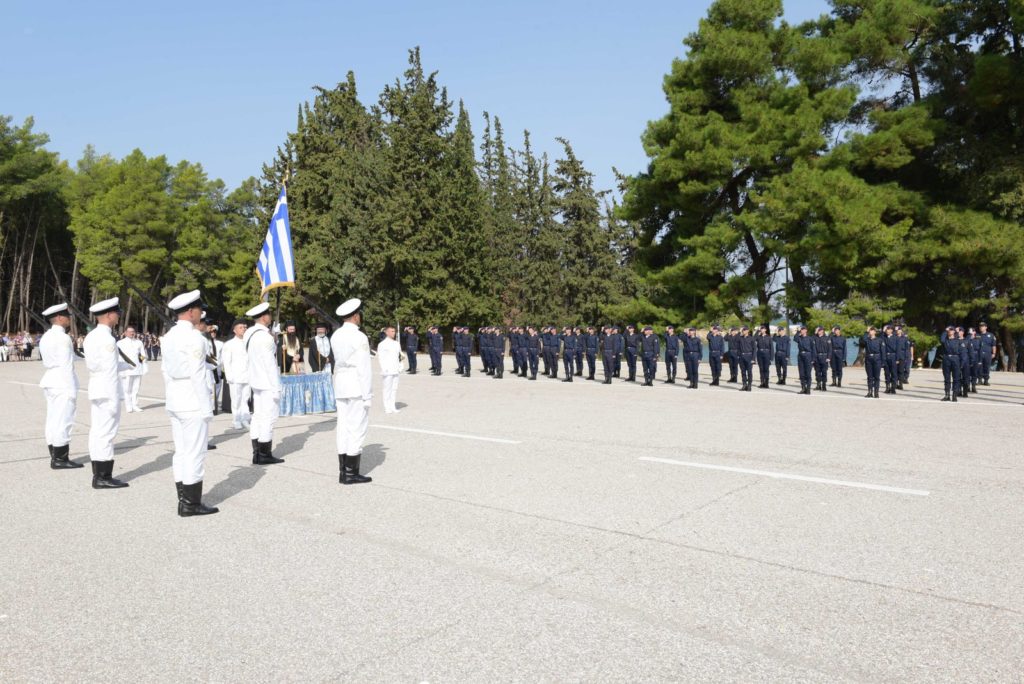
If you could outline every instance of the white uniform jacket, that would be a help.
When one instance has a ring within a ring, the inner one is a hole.
[[[99,324],[86,335],[83,345],[86,365],[90,374],[88,388],[90,400],[114,399],[119,400],[123,399],[119,373],[132,367],[123,361],[118,353],[115,340],[109,327]]]
[[[208,341],[190,322],[179,320],[171,330],[161,338],[162,360],[162,372],[165,382],[166,410],[173,413],[198,412],[203,415],[211,415],[213,410],[213,400],[208,384],[209,372],[206,361],[207,345]]]
[[[341,399],[361,398],[369,402],[372,398],[371,356],[367,336],[361,332],[356,325],[347,322],[331,335],[331,344],[335,359],[334,381],[336,398]]]
[[[233,337],[225,343],[219,357],[221,361],[227,381],[236,384],[248,384],[249,380],[248,369],[248,361],[244,339]]]
[[[381,375],[396,375],[400,373],[402,368],[401,359],[401,349],[399,343],[395,340],[386,337],[378,344],[377,351],[377,358],[380,369]]]
[[[257,324],[247,330],[243,338],[248,361],[249,385],[255,390],[266,391],[280,391],[280,377],[276,358],[277,346],[274,337],[266,327],[261,324]]]
[[[129,367],[121,373],[121,375],[136,376],[144,375],[147,369],[145,365],[146,356],[144,346],[141,340],[137,338],[123,338],[117,342],[117,346],[132,362],[136,364],[135,368]]]
[[[40,382],[40,387],[45,389],[64,390],[75,392],[80,388],[74,365],[75,358],[73,341],[61,326],[55,325],[44,334],[39,342],[39,348],[43,366],[47,369]]]

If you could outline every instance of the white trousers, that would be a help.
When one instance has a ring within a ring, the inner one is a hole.
[[[255,439],[261,442],[271,442],[273,437],[273,427],[279,415],[280,391],[253,389],[254,408],[250,425],[250,439]]]
[[[346,454],[352,456],[361,454],[362,447],[368,430],[369,410],[365,406],[362,398],[336,399],[337,409],[337,429],[336,438],[338,454]]]
[[[204,477],[204,467],[207,448],[209,423],[197,410],[188,412],[169,412],[173,442],[175,449],[172,460],[172,468],[175,481],[188,485],[202,481]]]
[[[138,398],[141,381],[141,376],[137,375],[125,375],[121,377],[123,389],[125,409],[131,411],[138,410]]]
[[[229,389],[231,401],[231,408],[235,427],[247,427],[250,425],[251,415],[249,410],[248,403],[251,393],[250,386],[246,383],[229,383]]]
[[[44,390],[47,407],[45,430],[46,441],[48,445],[57,446],[64,446],[69,443],[76,412],[76,393],[72,390],[53,389],[49,388]]]
[[[0,346],[0,362],[4,362],[8,361],[9,357],[9,347],[5,346]]]
[[[91,422],[89,434],[89,455],[91,461],[113,461],[113,443],[118,430],[121,413],[121,399],[115,399],[90,400],[91,409],[90,414]]]
[[[386,413],[392,413],[397,411],[396,404],[396,398],[399,379],[399,375],[382,375],[382,396],[384,409]]]

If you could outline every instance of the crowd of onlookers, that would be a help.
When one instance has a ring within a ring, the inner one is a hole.
[[[32,360],[34,351],[38,346],[41,334],[25,331],[21,332],[7,332],[0,334],[0,362]],[[157,361],[160,357],[160,340],[156,334],[148,333],[141,333],[137,336],[143,341],[148,361]],[[82,352],[85,336],[80,333],[75,339],[75,346],[77,351]],[[115,333],[115,337],[120,338],[120,335]],[[35,358],[39,358],[37,353]]]
[[[6,332],[0,335],[0,362],[27,360],[32,358],[33,350],[37,348],[41,335],[37,334],[32,334],[27,331],[22,332]]]

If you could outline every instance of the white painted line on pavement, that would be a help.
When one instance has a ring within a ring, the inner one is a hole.
[[[515,445],[522,444],[519,441],[456,433],[392,426],[375,424],[369,426],[375,428],[415,433],[426,434],[449,437],[472,440]]]
[[[719,465],[706,464],[653,457],[640,457],[639,460],[703,469],[738,473],[780,479],[792,480],[879,491],[919,496],[928,496],[931,492],[924,490],[920,490],[857,482],[847,481],[758,470]]]

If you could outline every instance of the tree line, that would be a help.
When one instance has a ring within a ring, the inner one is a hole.
[[[565,138],[555,159],[537,153],[527,131],[510,143],[498,117],[483,113],[479,136],[472,130],[470,113],[422,65],[418,49],[410,50],[408,68],[368,104],[360,99],[352,73],[334,87],[320,87],[299,107],[296,125],[258,175],[230,191],[193,162],[171,163],[136,151],[119,161],[88,149],[73,168],[46,149],[46,136],[0,117],[0,328],[27,328],[25,310],[67,295],[81,308],[95,295],[121,294],[129,305],[128,320],[153,327],[128,283],[161,300],[185,288],[202,286],[218,316],[238,315],[260,295],[253,267],[281,183],[287,178],[298,283],[306,294],[329,305],[354,293],[366,298],[368,320],[419,324],[597,323],[608,320],[705,325],[784,320],[843,327],[856,336],[868,325],[901,320],[922,345],[947,323],[989,320],[1012,361],[1024,321],[1020,284],[1024,279],[1024,166],[1021,154],[1023,88],[1020,3],[1007,0],[833,0],[829,14],[795,25],[784,22],[782,0],[717,0],[663,79],[668,111],[642,134],[649,166],[638,173],[620,175],[615,194],[594,187],[593,177]],[[282,307],[289,318],[312,320],[305,301],[286,289]]]

